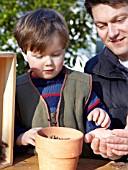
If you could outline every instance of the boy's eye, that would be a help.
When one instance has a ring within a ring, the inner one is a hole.
[[[61,55],[59,54],[52,54],[53,57],[57,57]]]

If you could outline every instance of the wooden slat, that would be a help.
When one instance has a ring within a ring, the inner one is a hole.
[[[5,151],[6,157],[4,164],[0,163],[0,169],[9,165],[12,165],[13,161],[13,149],[14,131],[14,118],[15,100],[15,93],[16,75],[16,55],[13,53],[0,52],[0,144],[3,140],[3,142],[7,143],[8,146]]]
[[[2,127],[3,113],[3,99],[5,87],[5,76],[6,68],[5,67],[6,63],[6,59],[2,58],[0,58],[0,146],[2,142]]]

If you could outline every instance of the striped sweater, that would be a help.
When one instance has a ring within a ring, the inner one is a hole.
[[[35,85],[39,92],[42,96],[47,104],[49,111],[52,114],[56,112],[57,107],[60,97],[60,91],[63,83],[64,77],[64,76],[63,72],[59,72],[61,73],[54,78],[49,80],[48,80],[36,77],[35,77],[33,73],[31,74],[31,78],[34,85]],[[95,122],[91,121],[90,122],[87,120],[87,116],[94,108],[98,107],[103,109],[106,110],[105,107],[96,94],[92,91],[88,102],[86,106],[85,113],[86,111],[85,116],[86,116],[85,118],[86,122],[85,123],[86,129],[86,133],[98,127],[100,127],[95,125]]]

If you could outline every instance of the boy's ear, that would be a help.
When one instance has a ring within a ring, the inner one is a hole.
[[[21,50],[21,52],[23,56],[25,61],[28,62],[27,55],[23,52]]]

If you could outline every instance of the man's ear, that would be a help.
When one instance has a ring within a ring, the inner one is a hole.
[[[23,52],[21,50],[21,52],[23,56],[25,61],[28,62],[27,55]]]

